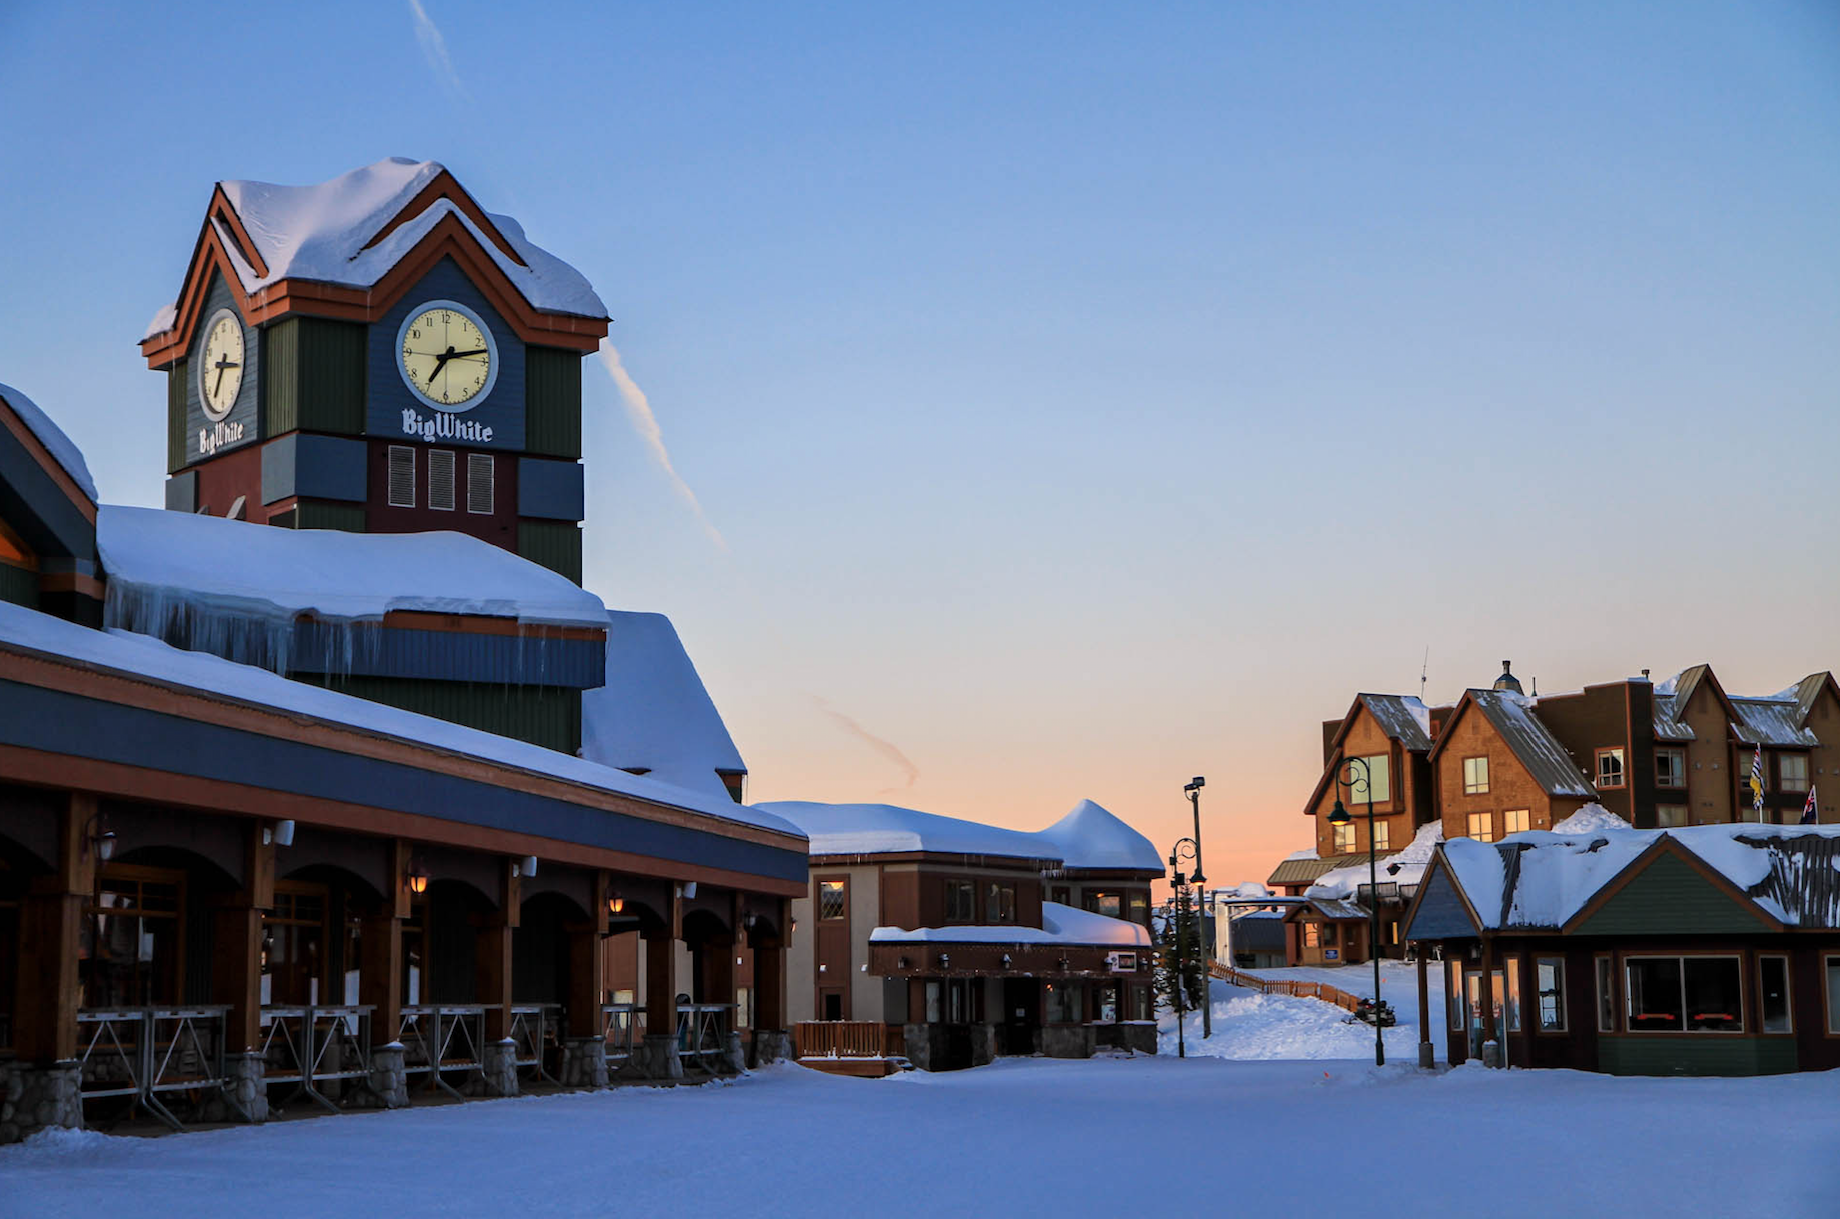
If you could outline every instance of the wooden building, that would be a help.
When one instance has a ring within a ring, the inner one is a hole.
[[[795,1026],[821,1037],[823,1023],[871,1025],[883,1056],[901,1055],[925,1070],[974,1066],[1005,1054],[1087,1057],[1102,1047],[1155,1052],[1149,903],[1150,882],[1164,873],[1155,847],[1100,806],[1086,801],[1049,830],[1029,834],[885,805],[829,805],[792,802],[760,806],[798,826],[811,839],[810,895],[794,903],[788,1002]]]
[[[1444,1029],[1448,1060],[1636,1074],[1737,1075],[1840,1068],[1840,826],[1714,826],[1637,831],[1604,814],[1559,834],[1530,834],[1492,844],[1464,838],[1442,844],[1407,918],[1407,936],[1419,950],[1421,1062],[1434,1029]],[[1447,1012],[1425,1011],[1425,970],[1446,969]]]

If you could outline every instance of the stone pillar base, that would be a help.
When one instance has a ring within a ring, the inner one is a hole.
[[[726,1067],[736,1073],[743,1073],[747,1070],[741,1035],[737,1030],[726,1033],[724,1040],[723,1060]]]
[[[597,1037],[572,1037],[565,1040],[562,1047],[560,1083],[565,1087],[580,1088],[604,1088],[608,1082],[608,1064],[604,1039]]]
[[[1491,1040],[1483,1042],[1482,1051],[1482,1059],[1485,1066],[1494,1068],[1503,1066],[1503,1059],[1500,1042]]]
[[[971,1066],[988,1065],[996,1056],[996,1028],[989,1024],[973,1024],[970,1030],[971,1052]]]
[[[643,1078],[658,1080],[682,1079],[684,1075],[677,1038],[673,1035],[648,1035],[634,1047],[631,1058],[631,1066]]]
[[[407,1074],[405,1068],[405,1049],[401,1043],[392,1044],[374,1048],[371,1053],[370,1092],[359,1091],[352,1101],[355,1107],[392,1109],[407,1107],[410,1103]]]
[[[21,1141],[43,1128],[82,1129],[83,1123],[80,1090],[80,1068],[75,1061],[63,1061],[44,1066],[0,1062],[0,1144]]]
[[[520,1093],[516,1062],[516,1043],[509,1038],[498,1042],[487,1042],[481,1049],[480,1091],[483,1095],[493,1097],[514,1097]]]
[[[757,1030],[753,1033],[753,1066],[757,1068],[766,1066],[778,1061],[795,1058],[794,1048],[789,1032],[781,1030]]]
[[[1433,1047],[1429,1042],[1418,1044],[1418,1066],[1422,1069],[1429,1070],[1435,1068],[1435,1052]]]
[[[269,1112],[265,1078],[265,1062],[262,1054],[251,1052],[226,1055],[225,1069],[224,1096],[226,1111],[223,1116],[225,1120],[261,1124],[267,1120]]]

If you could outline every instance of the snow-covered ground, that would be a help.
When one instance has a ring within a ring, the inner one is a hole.
[[[1213,1035],[1203,1039],[1203,1021],[1199,1011],[1186,1014],[1183,1031],[1188,1056],[1246,1060],[1301,1059],[1372,1059],[1374,1050],[1373,1026],[1351,1020],[1345,1010],[1317,999],[1260,993],[1214,980],[1211,987]],[[1383,973],[1383,992],[1394,1007],[1399,1022],[1384,1032],[1387,1062],[1417,1063],[1416,990],[1408,1006],[1403,1006],[1390,980]],[[1179,1051],[1173,1016],[1163,1014],[1159,1029],[1159,1053],[1175,1056]],[[1369,969],[1367,986],[1358,988],[1323,978],[1309,977],[1296,980],[1329,981],[1350,993],[1365,994],[1372,989]],[[1437,1061],[1446,1060],[1443,1034],[1434,1024],[1432,1040]],[[1322,973],[1333,974],[1333,970],[1263,970],[1261,976]],[[1442,989],[1432,995],[1433,1013],[1441,1011]]]
[[[817,1212],[934,1217],[943,1211],[1070,1216],[1141,1214],[1163,1195],[1247,1213],[1347,1212],[1365,1198],[1386,1215],[1807,1217],[1834,1215],[1840,1180],[1831,1134],[1840,1124],[1840,1073],[1732,1080],[1620,1079],[1578,1073],[1460,1069],[1435,1075],[1350,1062],[1241,1062],[1144,1056],[1086,1061],[1009,1060],[968,1072],[854,1081],[783,1065],[728,1086],[573,1094],[326,1118],[149,1140],[64,1131],[0,1150],[0,1217],[62,1216],[457,1216],[803,1216]]]
[[[1373,972],[1371,964],[1336,968],[1307,966],[1274,968],[1244,971],[1266,979],[1323,983],[1360,997],[1372,997],[1373,988]],[[1417,965],[1396,961],[1381,961],[1381,991],[1401,1024],[1417,1024]],[[1434,1026],[1444,1013],[1446,969],[1440,962],[1431,962],[1428,974],[1428,1004]]]

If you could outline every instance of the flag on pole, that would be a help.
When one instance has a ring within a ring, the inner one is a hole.
[[[1749,779],[1749,783],[1753,799],[1753,809],[1757,816],[1757,820],[1761,823],[1764,804],[1763,795],[1764,791],[1761,746],[1760,741],[1754,753]]]
[[[1817,803],[1815,786],[1811,784],[1809,792],[1803,808],[1799,824],[1808,825],[1817,824]]]

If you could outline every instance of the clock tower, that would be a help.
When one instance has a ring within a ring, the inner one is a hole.
[[[290,527],[384,533],[452,530],[482,538],[580,581],[585,490],[581,460],[581,362],[608,332],[606,309],[580,272],[528,241],[516,221],[485,212],[441,164],[392,158],[311,187],[221,181],[214,191],[177,300],[157,314],[140,346],[151,368],[168,372],[168,508]]]

